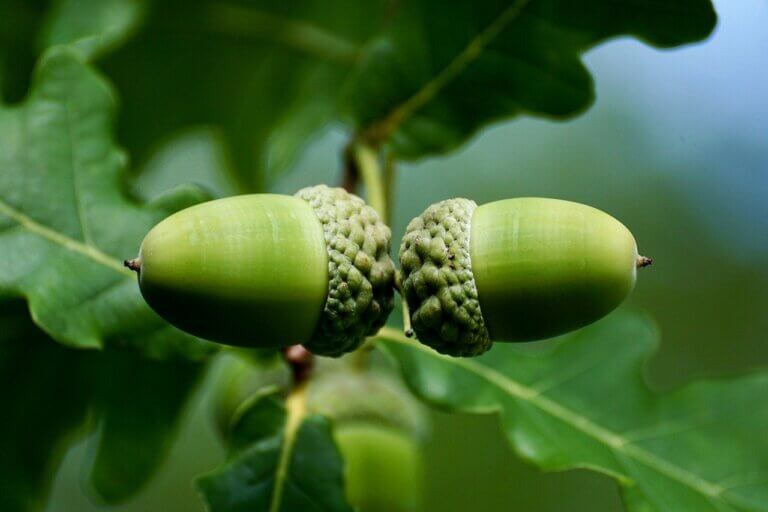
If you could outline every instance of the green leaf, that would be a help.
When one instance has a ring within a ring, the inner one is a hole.
[[[22,301],[3,301],[0,310],[0,396],[4,405],[0,433],[0,510],[12,512],[39,510],[45,503],[55,471],[70,443],[87,434],[86,427],[97,426],[95,458],[89,464],[89,486],[100,500],[110,503],[125,501],[149,481],[168,453],[184,408],[204,371],[204,365],[181,360],[150,361],[131,351],[91,351],[73,350],[56,343],[32,323]]]
[[[152,9],[136,38],[100,63],[115,82],[128,107],[120,123],[120,137],[142,163],[158,143],[184,127],[205,124],[218,127],[225,136],[236,171],[234,177],[242,189],[261,189],[290,164],[309,136],[331,121],[341,120],[374,145],[390,143],[399,157],[415,158],[456,148],[484,125],[521,114],[565,118],[585,110],[594,98],[592,78],[581,60],[581,53],[610,38],[630,34],[658,47],[670,47],[703,39],[712,31],[716,18],[709,0],[673,0],[662,5],[623,1],[524,0],[451,3],[424,0],[393,4],[302,1],[283,4],[212,3],[200,0],[191,3],[183,22],[177,17],[178,5],[166,2]],[[184,77],[183,87],[176,81],[162,76]]]
[[[40,37],[42,49],[45,49],[55,45],[66,44],[80,53],[83,58],[92,59],[120,45],[136,28],[143,16],[146,8],[145,2],[141,0],[59,0],[53,4],[47,12]]]
[[[230,460],[220,468],[198,480],[197,485],[211,512],[242,512],[258,510],[277,512],[317,510],[328,511],[351,511],[344,494],[343,481],[343,462],[333,440],[329,422],[320,415],[306,415],[304,391],[294,391],[285,407],[278,391],[274,390],[256,396],[241,414],[232,432]]]
[[[0,108],[0,169],[0,249],[6,258],[0,272],[0,293],[26,297],[34,321],[56,340],[75,347],[136,346],[149,356],[160,357],[178,354],[197,359],[210,352],[212,345],[184,334],[173,328],[150,310],[139,294],[136,276],[122,266],[122,260],[136,255],[143,236],[158,221],[171,213],[167,206],[188,204],[201,196],[181,190],[177,197],[142,206],[125,196],[121,190],[126,157],[114,144],[110,130],[116,103],[111,88],[72,51],[59,46],[40,60],[29,97],[20,105]]]
[[[759,406],[768,392],[768,373],[764,372],[730,379],[703,380],[663,395],[650,391],[642,379],[643,364],[657,345],[658,334],[646,319],[616,313],[603,321],[565,338],[548,352],[524,351],[512,345],[499,343],[486,355],[471,360],[445,357],[389,328],[380,334],[379,345],[397,361],[408,384],[425,400],[451,410],[479,413],[498,413],[508,439],[519,455],[545,470],[586,468],[612,475],[622,487],[625,501],[630,511],[768,511],[768,409]]]
[[[21,512],[41,509],[47,497],[54,471],[62,458],[68,438],[73,436],[87,413],[90,384],[86,374],[95,354],[72,351],[52,342],[45,334],[31,326],[22,303],[5,301],[0,310],[0,398],[2,402],[2,419],[0,425],[0,510],[7,512]]]
[[[355,62],[357,51],[376,22],[376,7],[346,2],[263,2],[256,4],[244,2],[197,2],[154,2],[139,33],[126,45],[98,62],[120,91],[125,108],[119,120],[118,133],[135,160],[141,164],[163,143],[181,130],[202,125],[215,127],[224,137],[232,172],[231,179],[239,190],[261,190],[291,164],[308,137],[333,120],[336,109],[336,98],[348,70]]]
[[[105,351],[96,378],[99,385],[93,392],[93,404],[99,419],[97,423],[97,447],[90,471],[90,484],[97,497],[105,503],[113,504],[125,501],[141,489],[151,478],[170,450],[186,405],[203,373],[203,365],[182,360],[152,361],[142,358],[137,354],[125,351]]]
[[[403,3],[390,29],[368,47],[347,101],[350,114],[365,137],[375,143],[391,141],[394,150],[402,158],[415,158],[456,148],[485,124],[523,114],[561,118],[575,115],[587,108],[594,98],[592,78],[580,58],[580,54],[606,39],[626,34],[637,37],[655,46],[670,47],[702,39],[712,31],[716,18],[709,0],[671,0],[667,2],[544,0],[487,1],[446,3],[426,0]]]

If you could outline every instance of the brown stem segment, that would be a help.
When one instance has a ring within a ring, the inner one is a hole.
[[[642,256],[638,256],[636,262],[636,268],[643,268],[652,265],[653,261],[653,259],[649,257]]]
[[[310,374],[314,365],[314,355],[301,345],[297,344],[283,348],[283,356],[286,362],[289,366],[292,372],[295,387],[306,381]]]
[[[138,272],[140,272],[139,271],[141,267],[141,262],[137,257],[136,259],[124,260],[123,265],[133,271]]]
[[[341,182],[341,186],[348,192],[355,193],[359,181],[360,175],[359,169],[356,161],[354,157],[354,140],[344,149],[344,159],[343,174]]]

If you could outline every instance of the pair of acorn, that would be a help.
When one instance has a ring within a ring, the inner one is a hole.
[[[300,190],[295,196],[268,194],[243,195],[206,202],[175,213],[155,226],[143,240],[138,258],[124,263],[139,274],[140,290],[150,306],[173,325],[199,337],[227,344],[264,348],[301,344],[317,355],[338,356],[355,349],[383,326],[393,307],[396,271],[390,256],[391,231],[362,199],[343,190],[320,185]],[[409,307],[413,328],[420,341],[447,355],[472,356],[486,352],[494,341],[525,341],[553,337],[596,321],[619,305],[635,285],[637,268],[650,264],[650,259],[638,255],[634,238],[627,228],[607,213],[579,203],[543,198],[514,198],[478,206],[469,199],[452,199],[433,204],[409,224],[398,254],[402,269],[402,292]]]

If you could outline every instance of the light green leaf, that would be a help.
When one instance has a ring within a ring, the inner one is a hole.
[[[40,38],[42,50],[58,44],[67,44],[78,51],[84,59],[92,59],[120,45],[136,28],[144,15],[146,1],[141,0],[60,0],[53,2],[46,14]]]
[[[198,359],[211,351],[211,345],[177,331],[150,310],[139,294],[136,276],[122,266],[122,260],[135,256],[144,235],[155,223],[169,214],[168,205],[178,206],[191,203],[201,196],[184,190],[155,204],[142,206],[122,194],[122,176],[126,158],[112,141],[111,130],[115,101],[111,88],[72,51],[58,46],[41,59],[29,97],[20,106],[0,107],[0,214],[0,248],[6,260],[0,270],[0,292],[26,297],[34,321],[56,340],[77,347],[136,346],[152,357],[164,357],[175,353]]]
[[[471,360],[445,357],[389,328],[379,335],[379,345],[397,361],[407,382],[421,398],[439,406],[458,411],[499,414],[505,434],[518,454],[545,470],[588,468],[613,476],[621,486],[629,511],[768,511],[768,409],[759,406],[768,392],[768,373],[762,372],[736,378],[701,381],[662,395],[650,391],[642,379],[643,364],[657,345],[658,334],[646,319],[616,313],[607,319],[563,339],[551,352],[523,351],[513,345],[498,343],[485,355]]]
[[[303,390],[294,391],[285,406],[276,389],[253,397],[234,425],[230,441],[231,459],[220,468],[198,480],[197,485],[211,512],[241,512],[254,511],[285,512],[314,510],[352,512],[344,496],[343,477],[343,462],[333,440],[329,422],[321,416],[306,414]]]

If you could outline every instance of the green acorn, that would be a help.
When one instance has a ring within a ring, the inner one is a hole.
[[[518,198],[494,202],[478,207],[474,201],[459,198],[439,202],[429,207],[409,224],[399,252],[403,275],[403,289],[411,314],[412,326],[420,341],[443,353],[458,356],[473,356],[488,351],[493,341],[526,341],[552,337],[592,323],[618,306],[634,287],[637,268],[649,265],[652,260],[638,255],[634,237],[623,224],[600,210],[574,202],[541,198]]]
[[[422,444],[429,427],[423,408],[400,382],[389,374],[338,370],[320,374],[310,382],[307,399],[307,412],[320,414],[332,419],[335,439],[345,463],[345,486],[348,499],[354,509],[364,512],[417,512],[423,509],[423,480],[424,474]]]
[[[295,197],[271,194],[243,195],[201,203],[176,213],[157,224],[145,237],[137,259],[126,261],[126,266],[138,272],[140,289],[146,301],[158,314],[177,327],[194,335],[221,343],[252,347],[277,347],[300,343],[318,355],[338,356],[359,346],[366,336],[373,334],[384,324],[393,306],[394,265],[389,255],[391,232],[380,220],[376,212],[361,199],[341,189],[320,185],[299,190]]]

